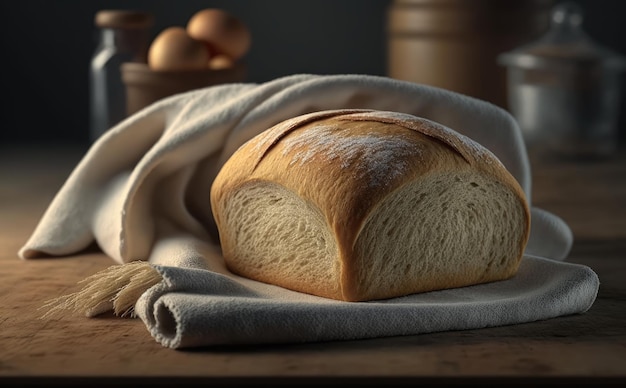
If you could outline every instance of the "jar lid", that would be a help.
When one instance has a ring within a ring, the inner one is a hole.
[[[582,30],[583,14],[581,7],[575,3],[567,2],[556,5],[552,10],[550,27],[545,35],[536,41],[499,55],[497,59],[498,63],[503,65],[528,69],[564,70],[571,68],[578,70],[591,67],[601,67],[611,70],[626,70],[626,58],[603,46],[597,44]]]
[[[97,27],[104,28],[118,28],[129,29],[148,28],[152,26],[154,22],[153,16],[149,13],[140,11],[128,10],[101,10],[96,13],[94,22]]]

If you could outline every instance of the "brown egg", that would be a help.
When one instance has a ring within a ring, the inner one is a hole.
[[[251,38],[250,33],[246,25],[240,20],[226,11],[215,8],[209,8],[196,12],[190,19],[187,25],[187,30],[190,36],[198,40],[206,41],[216,51],[212,54],[223,54],[228,56],[235,60],[241,58],[249,49],[251,42]]]
[[[216,70],[226,69],[229,68],[233,67],[234,64],[232,58],[226,55],[221,54],[217,54],[210,58],[209,63],[209,68]]]
[[[185,28],[175,26],[166,28],[156,36],[149,49],[148,56],[148,64],[152,70],[159,71],[181,71],[190,70],[207,69],[210,56],[210,54],[206,44],[189,36]]]

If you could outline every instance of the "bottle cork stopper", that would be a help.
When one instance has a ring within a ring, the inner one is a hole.
[[[128,29],[145,28],[152,26],[154,19],[152,15],[146,12],[130,10],[101,10],[96,13],[94,22],[97,27],[104,28],[124,28]]]

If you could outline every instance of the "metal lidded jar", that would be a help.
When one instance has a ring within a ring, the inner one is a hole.
[[[596,43],[583,31],[583,9],[575,3],[565,2],[556,5],[553,9],[550,30],[538,40],[499,55],[497,59],[499,64],[507,67],[508,108],[518,121],[531,156],[584,159],[608,157],[615,152],[617,145],[621,76],[626,67],[626,58]]]

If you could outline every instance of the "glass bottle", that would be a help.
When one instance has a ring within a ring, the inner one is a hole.
[[[89,139],[92,143],[105,132],[126,117],[126,106],[125,89],[121,76],[120,67],[123,62],[146,62],[151,28],[153,24],[153,17],[149,13],[130,10],[103,10],[96,13],[94,22],[99,31],[99,42],[91,60],[90,73],[90,118]]]

